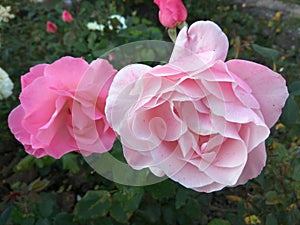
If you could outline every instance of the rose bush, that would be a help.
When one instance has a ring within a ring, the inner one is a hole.
[[[260,173],[266,162],[266,153],[264,141],[269,136],[269,129],[278,119],[288,94],[284,79],[278,74],[264,66],[256,63],[242,60],[231,60],[225,63],[228,47],[228,41],[225,35],[217,25],[211,22],[200,21],[193,24],[189,29],[185,28],[180,31],[172,56],[168,64],[152,68],[148,66],[139,64],[129,65],[118,72],[113,81],[109,93],[105,110],[108,122],[119,136],[123,147],[125,157],[129,165],[136,169],[149,168],[157,176],[165,175],[187,187],[197,191],[210,192],[222,189],[227,186],[232,186],[243,184]]]
[[[67,153],[73,151],[78,151],[85,155],[89,154],[93,152],[102,153],[111,149],[116,136],[113,130],[109,127],[104,114],[104,108],[109,88],[116,71],[106,60],[98,59],[89,64],[82,58],[64,57],[51,64],[42,64],[32,67],[28,73],[21,77],[22,91],[19,97],[21,104],[14,109],[10,114],[8,120],[10,129],[15,136],[24,146],[26,151],[36,157],[41,157],[47,155],[58,158]]]
[[[163,26],[170,28],[173,28],[180,24],[181,24],[186,21],[187,15],[187,11],[184,5],[181,0],[154,0],[154,2],[159,8],[159,20]]]

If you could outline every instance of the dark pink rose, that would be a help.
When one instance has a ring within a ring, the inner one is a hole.
[[[73,20],[73,18],[71,14],[66,10],[64,10],[62,14],[62,20],[65,22],[71,23]]]
[[[50,21],[47,21],[46,26],[46,28],[47,32],[51,33],[55,33],[57,31],[57,27],[56,24]]]
[[[102,153],[111,149],[116,136],[113,130],[109,127],[104,114],[104,109],[109,87],[116,72],[110,64],[104,60],[98,59],[89,64],[81,58],[64,57],[51,64],[42,64],[32,67],[29,72],[21,77],[22,89],[20,96],[20,100],[21,104],[10,113],[8,120],[10,129],[15,136],[24,146],[26,151],[36,157],[41,157],[47,155],[58,158],[71,151],[78,151],[85,155],[95,152]]]
[[[180,24],[181,24],[186,21],[187,15],[187,11],[184,5],[181,0],[154,0],[154,2],[159,8],[159,19],[162,25],[169,28],[173,28]]]
[[[269,135],[269,129],[278,119],[288,95],[285,81],[280,75],[264,66],[253,62],[242,60],[232,60],[225,62],[228,46],[227,39],[215,23],[202,21],[194,23],[189,30],[183,29],[178,36],[170,62],[166,65],[153,67],[137,64],[129,65],[118,72],[113,81],[109,93],[105,110],[108,122],[120,137],[124,151],[124,155],[129,165],[136,169],[149,168],[157,176],[165,175],[187,187],[202,192],[210,192],[219,190],[227,186],[234,186],[242,184],[259,175],[266,163],[266,152],[264,142]]]

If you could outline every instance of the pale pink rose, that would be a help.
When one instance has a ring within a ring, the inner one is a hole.
[[[47,32],[52,33],[56,33],[57,29],[57,25],[54,23],[50,21],[47,21],[46,26],[46,28]]]
[[[82,58],[64,57],[51,64],[42,64],[32,67],[29,72],[21,77],[22,91],[19,97],[21,104],[14,109],[10,114],[8,120],[9,126],[12,132],[15,136],[24,146],[26,151],[36,157],[42,157],[47,155],[58,158],[71,151],[78,151],[85,155],[95,152],[102,153],[111,149],[116,136],[113,130],[109,127],[104,114],[104,109],[109,87],[116,72],[110,64],[105,60],[98,59],[89,64]]]
[[[127,66],[118,72],[114,79],[110,89],[105,110],[108,122],[119,136],[124,150],[124,155],[129,165],[136,169],[149,168],[157,176],[165,175],[187,187],[202,192],[210,192],[219,190],[227,186],[234,186],[242,184],[259,175],[266,162],[265,140],[269,134],[269,129],[278,119],[288,95],[284,79],[278,74],[262,65],[244,60],[232,60],[224,62],[228,46],[227,39],[217,26],[211,22],[199,22],[192,25],[190,30],[183,30],[179,35],[178,44],[175,48],[170,63],[152,68],[145,65],[135,64]],[[185,35],[192,38],[184,39]],[[190,53],[194,52],[194,58]]]
[[[187,15],[187,11],[184,5],[181,0],[154,0],[154,2],[159,8],[159,19],[162,25],[169,28],[173,28],[181,24],[186,21]]]
[[[63,10],[62,16],[62,20],[65,22],[71,23],[73,21],[73,17],[72,16],[67,10]]]

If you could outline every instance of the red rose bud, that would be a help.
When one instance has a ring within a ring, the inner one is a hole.
[[[159,8],[159,19],[162,25],[169,28],[173,28],[186,21],[187,15],[187,11],[184,5],[181,0],[154,0],[154,2]]]
[[[47,21],[46,28],[47,32],[51,33],[55,33],[57,31],[57,27],[56,24],[50,21]]]
[[[64,22],[68,22],[68,23],[72,22],[73,18],[71,14],[66,10],[64,10],[62,14],[62,19]]]

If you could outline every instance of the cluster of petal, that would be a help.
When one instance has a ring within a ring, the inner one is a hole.
[[[58,29],[56,24],[50,21],[47,21],[46,26],[46,31],[50,33],[56,33],[57,29]]]
[[[88,22],[87,24],[87,28],[90,30],[97,30],[103,32],[105,27],[103,24],[99,24],[95,21],[93,22]]]
[[[65,22],[71,23],[73,21],[73,17],[72,16],[67,10],[63,10],[62,16],[62,20]]]
[[[3,20],[3,22],[7,22],[11,19],[15,18],[15,15],[11,13],[10,14],[11,8],[10,6],[3,7],[5,6],[0,5],[0,24]]]
[[[109,16],[108,24],[108,28],[111,30],[113,30],[113,28],[111,20],[115,19],[119,21],[118,22],[121,24],[119,25],[117,25],[117,31],[124,29],[128,28],[127,27],[125,18],[123,16],[116,14],[112,14],[114,15]]]
[[[87,28],[90,30],[97,30],[103,33],[104,30],[106,26],[110,30],[114,30],[115,27],[117,32],[123,29],[127,29],[126,20],[123,16],[116,14],[115,14],[108,17],[108,20],[106,25],[102,24],[98,24],[96,21],[87,23]],[[118,24],[114,26],[113,20],[117,20],[119,22],[117,22]]]
[[[159,19],[162,25],[169,28],[174,28],[179,25],[186,21],[187,15],[187,11],[184,5],[181,0],[154,0],[154,2],[159,8]]]
[[[71,151],[77,151],[85,155],[95,152],[102,153],[110,150],[116,137],[114,131],[109,127],[104,114],[104,109],[109,87],[116,72],[110,64],[105,60],[98,59],[89,64],[81,58],[64,57],[51,64],[40,64],[31,68],[29,72],[21,77],[22,90],[19,98],[21,103],[10,114],[8,120],[9,126],[16,139],[20,141],[24,146],[26,151],[36,157],[42,157],[47,155],[58,158]]]
[[[234,186],[242,184],[259,175],[265,165],[266,159],[265,140],[269,134],[269,129],[278,119],[288,95],[284,79],[278,74],[264,66],[253,62],[241,60],[231,60],[225,63],[228,47],[228,41],[225,35],[217,25],[208,21],[200,21],[195,23],[189,28],[182,29],[176,41],[174,50],[169,63],[162,66],[151,67],[139,64],[130,65],[119,71],[114,79],[110,89],[105,110],[108,122],[120,137],[123,147],[125,157],[129,165],[136,169],[149,168],[157,176],[165,175],[187,187],[202,192],[210,192],[219,190],[227,186]]]
[[[12,92],[14,85],[13,83],[6,72],[0,66],[0,100],[7,98],[12,94]]]
[[[30,2],[35,3],[41,3],[45,1],[43,0],[30,0]]]

